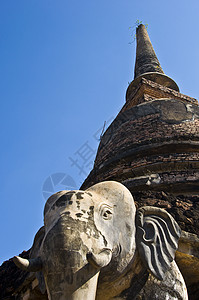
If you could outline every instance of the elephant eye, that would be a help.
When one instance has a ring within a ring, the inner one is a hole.
[[[113,209],[110,205],[106,204],[103,203],[100,207],[99,210],[100,216],[105,220],[110,220],[112,218],[113,214]]]
[[[106,210],[104,210],[102,216],[105,220],[110,220],[112,217],[112,212],[108,209]]]

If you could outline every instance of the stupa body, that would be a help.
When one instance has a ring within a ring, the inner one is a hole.
[[[126,102],[117,116],[101,138],[93,169],[80,189],[85,190],[102,181],[116,181],[121,183],[129,189],[134,198],[137,208],[148,205],[162,208],[171,214],[182,228],[182,234],[176,254],[176,262],[185,280],[189,295],[189,299],[199,299],[199,187],[199,108],[197,100],[188,96],[181,94],[177,85],[171,78],[164,74],[151,43],[148,34],[144,25],[139,25],[136,34],[137,44],[134,80],[130,84],[126,93]],[[42,293],[35,275],[28,275],[17,269],[11,261],[3,263],[0,272],[0,277],[3,281],[1,299],[47,299],[47,293]],[[23,255],[28,257],[29,251]]]

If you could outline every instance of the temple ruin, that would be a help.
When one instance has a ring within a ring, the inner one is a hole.
[[[161,67],[150,40],[145,26],[141,24],[136,31],[137,46],[134,79],[129,85],[126,92],[126,102],[116,117],[101,138],[93,169],[85,180],[80,190],[85,190],[102,181],[115,181],[123,184],[133,195],[137,209],[141,207],[151,206],[163,209],[175,219],[182,231],[177,250],[175,260],[184,278],[190,300],[199,300],[199,172],[199,107],[196,99],[180,93],[177,83],[165,74]],[[8,299],[39,300],[48,299],[45,287],[40,284],[34,273],[30,273],[18,269],[11,259],[0,266],[0,299],[4,300]],[[29,258],[30,250],[20,255],[25,258]]]

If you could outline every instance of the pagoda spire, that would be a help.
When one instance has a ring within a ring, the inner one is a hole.
[[[162,86],[179,92],[179,88],[175,81],[166,75],[165,74],[162,69],[159,61],[156,55],[149,37],[146,29],[144,25],[140,24],[136,30],[136,39],[137,43],[136,52],[136,57],[134,73],[134,80],[130,84],[127,89],[126,96],[126,102],[131,101],[132,98],[141,82],[143,78],[156,83]]]
[[[149,37],[146,29],[144,25],[140,24],[136,29],[136,39],[137,43],[136,56],[135,68],[134,73],[134,79],[146,73],[151,72],[159,73],[164,74],[154,50]]]

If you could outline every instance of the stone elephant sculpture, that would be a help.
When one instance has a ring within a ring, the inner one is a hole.
[[[174,259],[181,231],[177,223],[165,210],[147,206],[137,210],[132,196],[126,187],[116,181],[100,182],[84,191],[62,191],[53,195],[47,200],[44,210],[44,225],[37,234],[32,247],[31,258],[27,260],[16,256],[14,260],[15,264],[24,270],[35,271],[42,287],[42,278],[44,278],[49,299],[55,300],[116,299],[188,299],[184,281]]]

